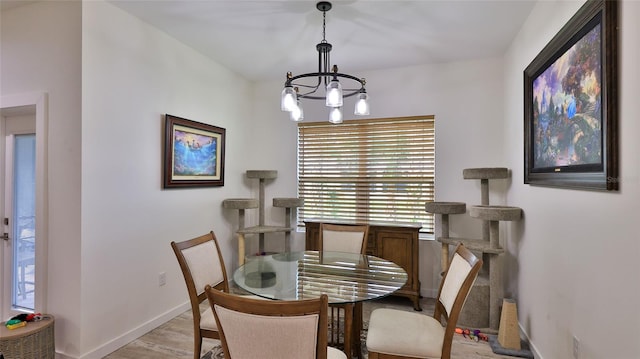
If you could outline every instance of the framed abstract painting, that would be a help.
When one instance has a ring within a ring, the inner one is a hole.
[[[164,175],[163,188],[203,187],[208,186],[224,186],[225,135],[226,129],[174,116],[167,114],[165,118],[164,165]]]
[[[524,184],[595,190],[619,190],[618,166],[618,137],[617,128],[618,106],[618,1],[588,0],[539,54],[524,71]]]

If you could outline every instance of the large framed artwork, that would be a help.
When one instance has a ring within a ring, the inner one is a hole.
[[[619,190],[618,163],[618,135],[617,131],[618,99],[618,1],[588,0],[560,31],[544,48],[524,71],[524,184],[596,190]]]
[[[164,166],[164,175],[163,188],[201,187],[208,186],[224,186],[225,135],[226,129],[166,114],[165,119]]]

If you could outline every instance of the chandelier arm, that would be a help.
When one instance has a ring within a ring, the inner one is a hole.
[[[361,85],[361,88],[364,88],[365,85],[363,80],[357,77],[348,74],[329,72],[316,72],[312,73],[307,73],[293,76],[285,82],[285,85],[292,85],[294,81],[301,78],[314,77],[326,77],[324,76],[333,77],[338,77],[345,78],[353,80],[357,82]]]
[[[317,91],[319,84],[317,86],[307,85],[296,83],[294,81],[299,79],[306,78],[316,77],[319,79],[329,76],[334,76],[340,78],[344,78],[352,80],[360,84],[360,88],[354,89],[343,89],[343,98],[350,97],[356,95],[364,90],[364,81],[361,79],[351,75],[341,73],[327,72],[317,72],[313,73],[307,73],[294,76],[289,79],[285,82],[285,86],[293,86],[310,88],[314,88],[314,90],[303,94],[298,94],[298,98],[304,98],[309,99],[320,100],[325,99],[326,96],[311,96]]]
[[[304,93],[299,93],[298,96],[300,98],[310,98],[309,95],[315,94],[321,84],[316,85],[318,86],[300,85],[296,85],[299,87],[305,87],[310,90]],[[325,97],[317,97],[317,99],[321,99]]]

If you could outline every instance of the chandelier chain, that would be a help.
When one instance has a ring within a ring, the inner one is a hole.
[[[323,11],[323,37],[322,42],[325,43],[326,43],[326,11]]]

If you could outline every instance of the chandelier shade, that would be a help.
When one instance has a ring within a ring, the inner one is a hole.
[[[343,116],[342,111],[340,107],[334,107],[330,109],[329,119],[329,123],[330,122],[334,124],[338,124],[343,122]]]
[[[303,120],[304,118],[304,111],[301,105],[299,99],[296,104],[292,110],[290,112],[290,119],[295,122],[299,122]]]
[[[366,115],[370,115],[368,99],[368,94],[363,89],[363,91],[359,93],[356,102],[355,107],[354,114],[363,116]]]
[[[293,110],[297,102],[297,95],[292,86],[285,86],[285,87],[282,92],[281,109],[283,111],[287,111],[289,112]]]
[[[359,78],[355,76],[338,72],[338,66],[330,64],[330,53],[333,46],[326,41],[326,12],[331,9],[332,3],[325,1],[321,1],[316,4],[316,8],[323,13],[323,37],[321,42],[315,46],[318,53],[318,71],[293,76],[291,72],[287,73],[283,91],[281,97],[281,111],[290,112],[290,118],[295,121],[300,121],[304,117],[294,116],[292,111],[301,109],[300,100],[306,99],[311,100],[324,100],[326,106],[330,108],[329,121],[333,123],[342,123],[342,107],[344,103],[343,98],[357,96],[354,115],[369,115],[369,108],[368,97],[365,87],[366,82],[364,78]]]

